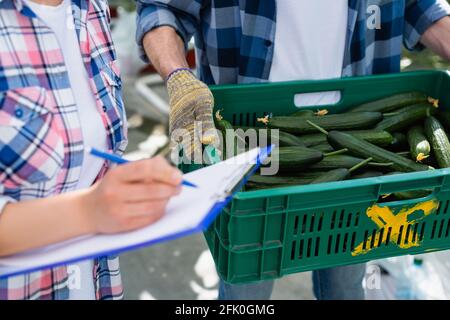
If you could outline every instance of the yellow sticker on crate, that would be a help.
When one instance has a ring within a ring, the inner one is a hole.
[[[417,236],[414,240],[407,232],[401,234],[402,226],[406,227],[409,225],[415,224],[436,210],[440,203],[435,199],[417,204],[411,207],[407,207],[400,209],[395,215],[392,209],[386,206],[379,206],[376,204],[368,208],[366,212],[367,216],[381,229],[375,233],[375,239],[371,236],[354,248],[351,256],[355,256],[367,253],[375,248],[371,243],[379,243],[381,237],[383,237],[382,242],[383,243],[388,240],[386,239],[389,235],[389,241],[403,249],[405,249],[421,245]],[[382,232],[380,230],[387,230],[390,229],[392,233]],[[411,239],[406,239],[407,237]]]

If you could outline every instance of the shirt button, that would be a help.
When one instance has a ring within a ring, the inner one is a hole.
[[[265,40],[264,43],[265,46],[268,47],[272,46],[273,42],[270,40]]]
[[[16,117],[21,118],[22,118],[23,114],[23,110],[21,109],[16,109],[15,112]]]
[[[102,109],[104,112],[107,112],[107,107],[105,106],[103,106]]]

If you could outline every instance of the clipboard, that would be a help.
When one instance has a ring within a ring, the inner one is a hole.
[[[192,172],[185,175],[186,179],[197,184],[198,188],[183,187],[181,194],[171,199],[168,205],[166,214],[157,222],[149,226],[134,231],[111,235],[90,235],[77,238],[11,256],[0,258],[0,279],[17,275],[64,265],[68,265],[81,261],[100,257],[117,255],[121,253],[169,241],[197,233],[206,230],[232,198],[235,193],[241,189],[272,151],[273,145],[266,148],[258,148],[221,162]]]

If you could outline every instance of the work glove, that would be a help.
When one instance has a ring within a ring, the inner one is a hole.
[[[191,71],[187,69],[179,69],[171,73],[167,80],[167,86],[169,97],[170,110],[169,117],[169,132],[174,142],[181,143],[183,147],[183,154],[188,156],[191,160],[193,159],[202,161],[202,144],[210,144],[217,145],[219,138],[214,123],[212,113],[214,102],[213,96],[207,85],[197,79]],[[181,129],[190,136],[180,135]]]

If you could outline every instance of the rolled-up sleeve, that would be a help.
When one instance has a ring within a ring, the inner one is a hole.
[[[200,17],[200,13],[202,6],[202,0],[168,0],[164,1],[142,0],[136,0],[137,6],[137,23],[136,40],[140,50],[140,56],[144,61],[149,62],[145,54],[142,43],[145,34],[154,29],[163,26],[168,26],[173,27],[183,41],[186,48],[188,43],[198,28]]]
[[[450,14],[450,4],[445,0],[409,0],[407,2],[405,14],[404,41],[406,48],[410,50],[419,50],[425,48],[420,42],[421,37],[429,27],[437,21]]]
[[[0,216],[2,213],[4,208],[7,204],[11,202],[15,202],[15,200],[9,197],[0,195]]]

